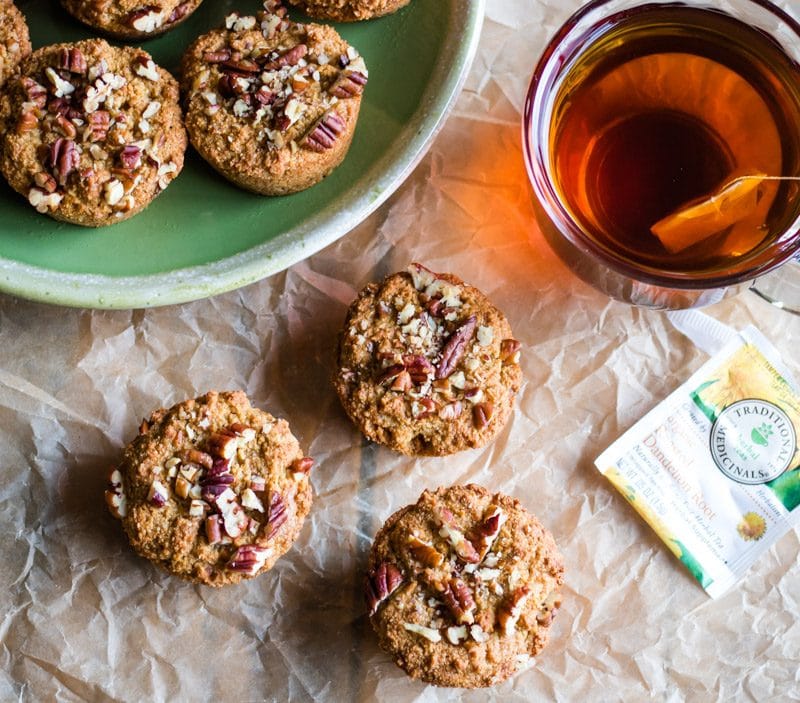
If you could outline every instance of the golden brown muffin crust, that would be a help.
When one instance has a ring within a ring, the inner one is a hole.
[[[0,124],[6,133],[0,156],[0,169],[10,185],[40,211],[60,220],[87,226],[102,226],[125,220],[145,208],[182,170],[187,140],[181,117],[177,82],[140,49],[112,47],[103,40],[93,39],[70,44],[58,44],[39,49],[21,64],[21,74],[11,79],[0,97]]]
[[[341,163],[347,152],[356,126],[362,93],[368,78],[363,59],[331,27],[290,22],[279,5],[256,16],[229,15],[225,29],[215,30],[197,39],[184,55],[182,84],[187,108],[187,126],[193,146],[217,171],[242,188],[265,195],[278,195],[299,191],[317,183]]]
[[[31,53],[31,46],[27,24],[23,15],[11,0],[0,0],[0,88],[16,70],[19,63]]]
[[[157,36],[177,26],[190,16],[199,6],[203,0],[62,0],[63,7],[80,21],[99,31],[114,37],[127,40],[145,39]]]
[[[561,603],[560,589],[564,578],[563,562],[551,534],[513,498],[471,484],[424,492],[416,504],[403,508],[390,517],[376,537],[370,555],[365,593],[371,621],[382,646],[411,677],[442,686],[473,688],[498,684],[526,665],[545,647],[553,619]]]
[[[311,16],[335,21],[346,22],[366,20],[392,13],[409,4],[410,0],[288,0],[291,4],[295,5]]]
[[[507,319],[480,291],[450,274],[436,274],[418,264],[412,264],[407,271],[389,276],[380,284],[368,284],[350,308],[339,343],[338,368],[334,383],[346,412],[367,438],[409,455],[444,455],[489,443],[503,427],[510,415],[521,380],[519,363],[520,343],[514,339]]]
[[[120,519],[135,551],[178,577],[215,587],[235,583],[267,571],[293,545],[310,510],[313,495],[308,474],[313,460],[305,456],[286,422],[252,406],[242,391],[219,393],[214,392],[155,412],[143,423],[138,437],[125,448],[120,464],[111,473],[105,499],[112,513]]]

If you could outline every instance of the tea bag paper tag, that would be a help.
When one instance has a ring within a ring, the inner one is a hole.
[[[691,340],[701,350],[712,356],[720,351],[727,344],[737,336],[736,330],[697,310],[681,310],[667,312],[668,318],[675,328]]]
[[[649,525],[713,599],[721,596],[747,573],[751,566],[786,532],[800,523],[800,388],[772,344],[752,325],[738,332],[700,312],[668,313],[673,325],[713,356],[678,388],[641,419],[598,457],[594,464]]]

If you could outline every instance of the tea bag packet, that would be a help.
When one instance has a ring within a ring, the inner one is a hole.
[[[717,352],[696,373],[599,456],[595,464],[689,570],[711,597],[717,598],[727,591],[778,538],[800,521],[800,388],[783,364],[777,351],[753,326],[737,333],[696,311],[670,314],[677,327],[698,341],[702,349]]]

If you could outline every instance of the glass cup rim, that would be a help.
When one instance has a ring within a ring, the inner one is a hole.
[[[549,135],[550,111],[541,109],[539,91],[549,71],[557,77],[548,88],[552,92],[566,73],[571,61],[555,68],[550,65],[559,48],[578,24],[588,16],[619,0],[591,0],[571,15],[559,28],[548,42],[534,69],[529,85],[523,112],[522,132],[526,171],[539,202],[560,234],[577,247],[619,273],[642,283],[681,289],[704,289],[728,287],[750,281],[774,270],[797,255],[800,250],[800,216],[791,224],[778,240],[758,254],[767,259],[756,265],[732,273],[664,271],[635,265],[603,248],[586,235],[559,196],[552,182],[549,159],[540,158],[548,146],[533,138],[544,124],[544,133]],[[771,13],[800,39],[800,22],[769,0],[737,0]],[[627,9],[646,8],[650,6],[696,7],[680,0],[640,0]],[[704,3],[697,8],[729,13],[708,3]]]

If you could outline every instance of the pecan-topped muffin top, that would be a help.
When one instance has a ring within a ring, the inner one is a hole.
[[[177,83],[167,71],[156,66],[149,55],[138,48],[115,48],[99,38],[70,44],[57,44],[37,50],[21,66],[21,74],[11,79],[0,97],[0,121],[5,137],[0,154],[0,169],[11,185],[39,211],[60,220],[87,226],[109,225],[130,217],[145,208],[181,171],[187,142],[179,104]]]
[[[363,58],[329,26],[292,22],[279,2],[267,2],[268,9],[257,16],[228,15],[224,27],[200,37],[187,51],[183,60],[182,80],[187,114],[186,122],[192,144],[214,168],[240,187],[269,196],[299,191],[315,184],[343,161],[353,136],[368,72]]]
[[[450,274],[437,274],[420,265],[412,264],[407,271],[388,276],[382,283],[366,285],[350,308],[340,340],[335,386],[348,415],[368,438],[409,455],[443,455],[486,444],[495,437],[508,420],[521,382],[520,343],[514,339],[507,319],[480,291]]]

